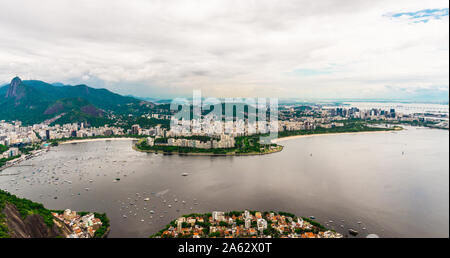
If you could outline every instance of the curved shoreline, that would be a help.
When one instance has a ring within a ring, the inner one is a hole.
[[[181,152],[166,152],[162,150],[142,150],[137,148],[136,144],[133,144],[132,149],[139,152],[149,153],[153,153],[167,155],[192,156],[253,156],[266,155],[281,152],[285,146],[279,145],[280,148],[269,152],[261,153],[228,153],[224,154],[216,153],[201,153],[189,152],[185,153]],[[299,138],[321,136],[329,136],[358,134],[369,133],[378,133],[395,132],[399,130],[381,130],[379,131],[367,131],[353,132],[331,133],[324,133],[312,134],[296,135],[278,138],[271,141],[273,143],[277,143],[285,141]],[[86,139],[72,140],[64,141],[59,143],[60,145],[69,144],[81,143],[103,141],[118,141],[139,140],[138,138],[126,137],[113,137],[109,138],[100,138]]]
[[[167,155],[191,156],[251,156],[266,155],[275,153],[280,152],[283,150],[284,146],[280,146],[280,148],[279,149],[264,153],[230,153],[226,154],[210,153],[194,153],[190,152],[186,153],[178,152],[167,152],[160,150],[142,150],[138,148],[137,147],[135,143],[132,148],[136,151],[141,152],[147,153],[151,153]]]
[[[112,141],[129,140],[139,140],[136,138],[126,137],[120,138],[122,137],[115,137],[111,138],[97,138],[89,139],[71,140],[59,142],[60,145],[76,143],[94,142],[99,141]]]
[[[276,143],[280,142],[294,139],[299,138],[307,137],[322,136],[327,136],[346,135],[357,134],[376,133],[381,133],[396,132],[401,130],[381,130],[379,131],[368,131],[352,132],[332,133],[309,134],[300,135],[296,135],[284,137],[279,138],[272,140],[272,143]]]

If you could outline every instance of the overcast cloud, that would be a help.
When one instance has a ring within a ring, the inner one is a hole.
[[[416,98],[423,95],[437,99],[448,99],[449,79],[449,33],[448,0],[388,0],[382,1],[360,0],[322,0],[318,1],[282,0],[193,0],[189,1],[177,0],[83,0],[74,1],[60,0],[0,0],[0,84],[8,82],[17,74],[24,79],[33,79],[70,84],[87,84],[94,87],[104,87],[119,93],[147,97],[188,96],[195,89],[201,89],[204,95],[220,97],[237,96],[269,96],[305,98]]]

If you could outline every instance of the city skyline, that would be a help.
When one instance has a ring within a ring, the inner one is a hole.
[[[0,53],[0,85],[6,84],[17,74],[24,80],[31,79],[75,85],[86,84],[95,88],[105,88],[123,95],[154,98],[170,98],[190,95],[194,89],[200,89],[208,96],[222,97],[273,96],[281,98],[351,100],[397,100],[431,102],[448,102],[448,1],[388,1],[373,3],[369,1],[348,1],[344,3],[323,2],[314,4],[300,1],[267,2],[235,1],[209,1],[185,4],[179,1],[137,1],[131,4],[120,1],[113,4],[100,1],[95,3],[81,2],[68,4],[63,1],[43,1],[38,4],[26,1],[1,2],[0,21],[2,49]],[[96,15],[100,7],[104,7],[101,16]]]

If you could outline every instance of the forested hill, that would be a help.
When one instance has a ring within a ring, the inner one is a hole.
[[[136,99],[132,97],[117,94],[105,89],[98,89],[83,85],[70,86],[64,85],[53,85],[42,81],[32,80],[26,80],[22,81],[19,77],[15,77],[10,83],[0,88],[0,120],[19,120],[26,124],[38,123],[61,114],[69,115],[71,122],[77,122],[77,120],[95,119],[103,117],[105,112],[112,112],[119,114],[132,113],[130,109],[138,109],[144,105],[148,107],[154,107],[153,103]]]

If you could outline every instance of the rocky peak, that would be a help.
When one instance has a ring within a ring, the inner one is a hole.
[[[6,94],[6,98],[18,97],[19,90],[21,83],[22,85],[22,80],[18,77],[14,77],[16,78],[13,78],[9,86],[8,90]]]

